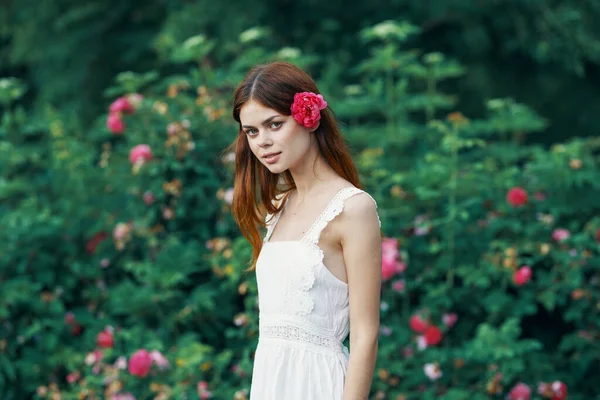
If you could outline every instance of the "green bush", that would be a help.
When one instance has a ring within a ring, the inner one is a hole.
[[[567,385],[570,399],[590,399],[597,394],[593,377],[599,366],[600,238],[598,153],[600,141],[577,139],[548,148],[525,144],[526,135],[542,133],[548,124],[526,106],[507,99],[487,99],[485,119],[470,119],[454,109],[455,97],[442,91],[448,81],[466,79],[463,66],[438,54],[406,48],[407,38],[420,33],[410,24],[385,23],[365,29],[358,35],[372,54],[350,72],[296,49],[269,49],[268,34],[259,29],[247,32],[234,45],[236,59],[228,66],[213,66],[209,59],[215,43],[200,35],[168,50],[173,74],[123,72],[106,92],[113,109],[99,117],[93,129],[85,132],[49,108],[43,120],[31,121],[16,104],[23,90],[14,80],[0,85],[7,110],[2,120],[0,183],[2,240],[0,318],[4,332],[0,344],[0,398],[39,398],[190,398],[247,399],[258,329],[255,276],[244,272],[252,250],[237,230],[230,215],[232,157],[223,151],[237,131],[228,114],[232,90],[250,65],[270,59],[288,59],[311,70],[320,69],[320,87],[343,124],[367,190],[377,199],[385,236],[381,331],[378,363],[372,391],[374,399],[502,399],[520,382],[530,386],[534,398],[552,396],[541,383],[561,382]],[[341,75],[351,73],[356,84],[341,87]]]

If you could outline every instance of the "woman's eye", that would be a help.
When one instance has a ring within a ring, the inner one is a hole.
[[[278,121],[272,121],[270,125],[271,129],[275,129],[279,128],[282,124],[284,122]]]
[[[248,129],[246,132],[247,135],[252,136],[257,132],[253,129]]]

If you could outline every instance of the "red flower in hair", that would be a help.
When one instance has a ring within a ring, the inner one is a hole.
[[[291,106],[292,117],[300,124],[307,128],[312,129],[316,128],[320,119],[321,119],[320,110],[327,108],[327,103],[321,94],[317,94],[310,92],[295,93],[293,104]]]

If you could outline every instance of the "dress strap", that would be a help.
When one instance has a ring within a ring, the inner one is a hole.
[[[373,197],[364,191],[355,187],[348,186],[341,189],[337,192],[324,210],[301,240],[301,241],[309,243],[313,245],[317,245],[319,241],[321,232],[327,225],[327,224],[343,211],[344,204],[345,200],[359,193],[366,193],[375,203],[376,208],[377,204]],[[381,227],[381,223],[379,220],[379,224]]]

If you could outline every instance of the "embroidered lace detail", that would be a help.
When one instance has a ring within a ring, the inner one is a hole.
[[[331,220],[332,220],[343,211],[344,205],[344,201],[355,194],[363,192],[362,190],[354,187],[346,187],[337,192],[324,211],[318,218],[303,238],[303,241],[310,244],[317,245],[322,231]]]
[[[367,193],[362,190],[354,187],[347,187],[338,191],[322,213],[299,242],[307,246],[309,250],[306,257],[299,259],[282,261],[288,263],[286,270],[284,286],[285,290],[284,300],[282,306],[282,311],[289,315],[306,316],[314,310],[314,302],[309,293],[315,282],[315,269],[323,263],[324,253],[318,245],[320,234],[327,224],[343,211],[345,199],[359,193]],[[267,232],[263,241],[268,241],[278,221],[280,213],[276,213],[271,219],[267,219]],[[266,218],[270,218],[270,213]],[[369,195],[374,202],[376,201]]]
[[[310,314],[314,308],[314,302],[309,293],[314,284],[315,280],[314,268],[323,258],[322,254],[311,249],[307,252],[306,258],[291,260],[291,264],[285,280],[286,289],[283,307],[283,312],[289,315],[295,315],[304,316]]]
[[[260,337],[277,338],[312,344],[317,346],[329,348],[334,350],[338,350],[342,348],[342,343],[334,337],[319,334],[303,328],[291,325],[269,325],[260,328]]]

